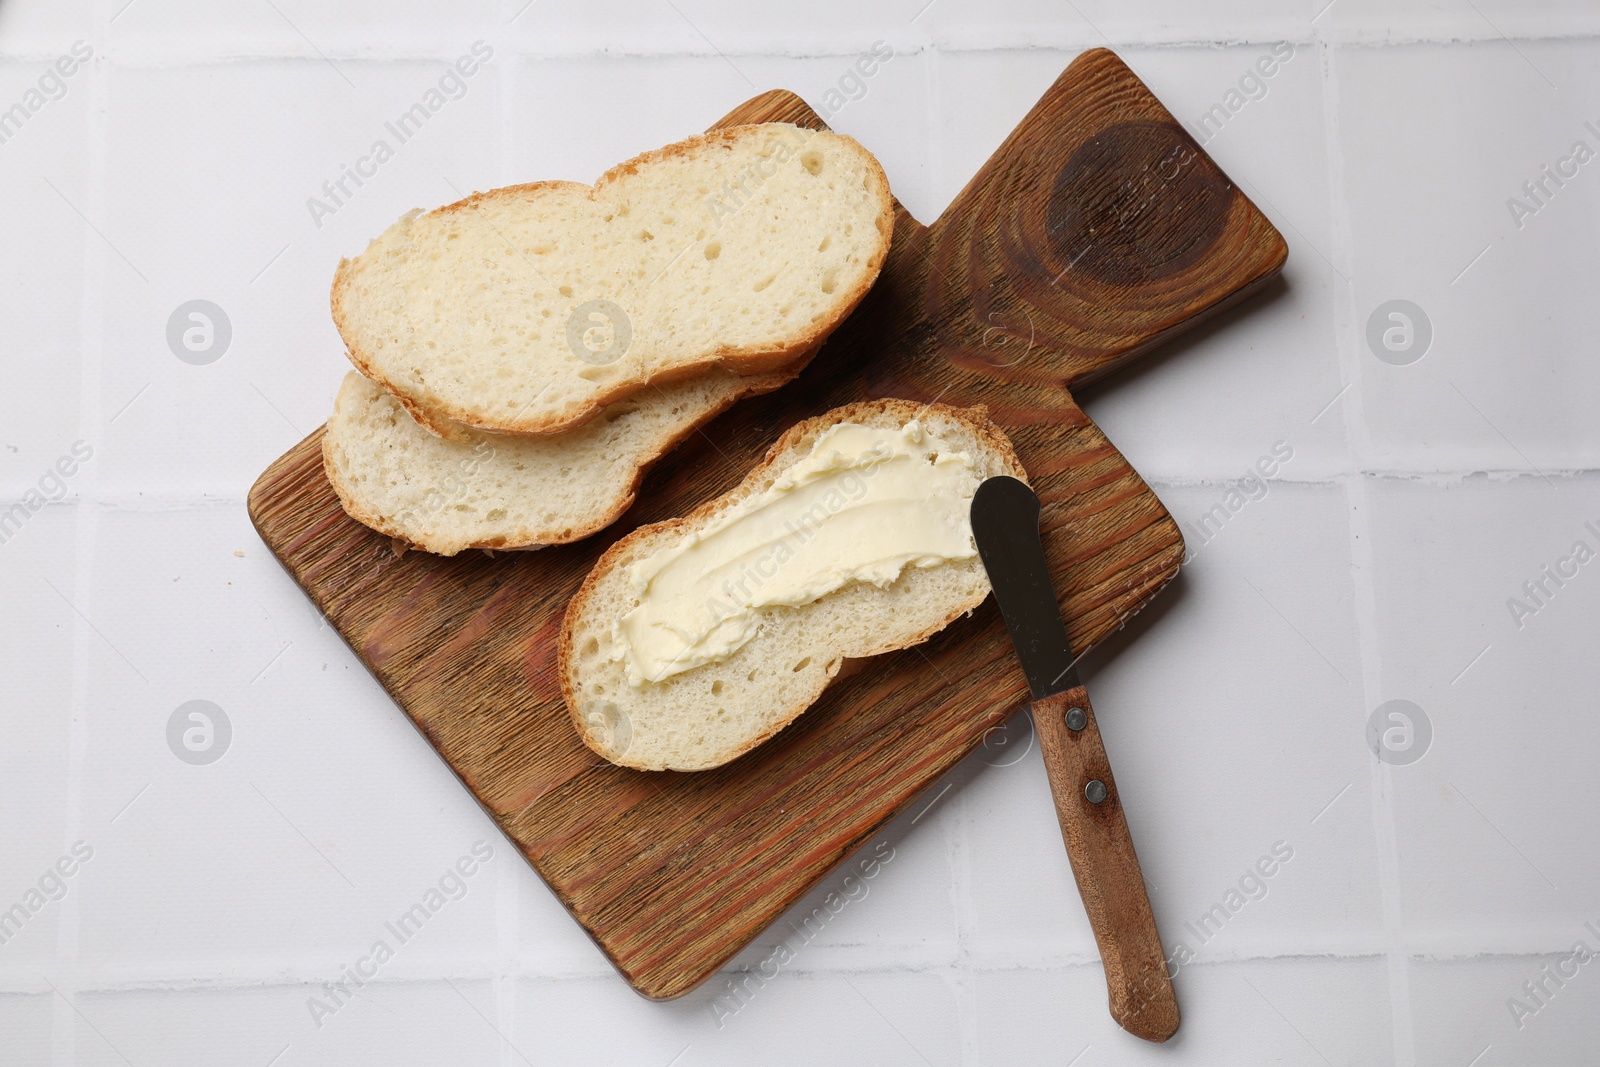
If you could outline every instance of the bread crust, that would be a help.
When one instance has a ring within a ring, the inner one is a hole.
[[[574,625],[600,582],[643,541],[694,528],[768,484],[775,461],[808,437],[838,423],[880,416],[909,421],[933,412],[964,424],[994,456],[998,457],[1005,473],[1027,482],[1026,473],[1007,435],[987,418],[987,409],[981,405],[965,408],[888,398],[848,404],[795,424],[780,437],[738,485],[683,516],[640,527],[619,539],[600,557],[564,612],[557,650],[557,667],[568,717],[582,742],[607,761],[638,770],[705,770],[727,764],[769,740],[806,711],[810,705],[788,709],[766,731],[701,766],[668,768],[615,757],[604,749],[584,722],[573,685],[574,651],[577,638]],[[906,639],[884,642],[860,659],[920,644],[978,606],[981,600],[954,608],[943,620]],[[824,665],[827,686],[839,674],[844,660]]]
[[[386,389],[401,407],[421,426],[435,436],[445,440],[456,441],[466,438],[470,428],[461,423],[440,416],[432,409],[410,397]]]
[[[795,337],[791,343],[768,347],[738,347],[720,342],[697,360],[672,367],[646,378],[620,380],[585,403],[559,412],[526,411],[513,420],[503,422],[485,418],[479,413],[431,397],[424,403],[406,392],[405,385],[384,374],[348,327],[345,303],[350,293],[356,260],[341,259],[331,287],[330,300],[334,322],[346,345],[349,360],[362,374],[399,398],[411,398],[422,415],[419,421],[433,429],[435,419],[445,419],[486,431],[545,434],[570,430],[599,415],[608,405],[629,397],[651,385],[664,385],[717,367],[742,375],[756,375],[781,368],[820,343],[849,316],[870,290],[886,260],[894,226],[894,203],[886,174],[874,156],[851,137],[833,134],[862,150],[873,192],[881,207],[875,224],[883,239],[858,282],[838,301],[836,314]],[[484,200],[511,198],[550,189],[581,190],[592,203],[606,186],[646,165],[733,141],[770,126],[794,124],[771,123],[738,125],[717,129],[644,153],[607,170],[593,186],[564,181],[546,181],[507,186],[474,194],[425,214],[457,214]]]

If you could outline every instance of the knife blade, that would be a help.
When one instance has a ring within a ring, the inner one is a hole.
[[[1079,678],[1039,533],[1040,504],[1032,490],[1019,479],[1003,476],[985,480],[975,493],[970,510],[974,538],[1033,697],[1030,706],[1066,848],[1105,968],[1110,1013],[1120,1026],[1137,1036],[1157,1043],[1169,1039],[1179,1026],[1179,1011],[1148,895],[1088,694]]]
[[[980,484],[969,511],[976,544],[1035,701],[1078,685],[1073,654],[1049,576],[1038,527],[1041,508],[1037,497],[1026,484],[1012,477],[994,477]]]

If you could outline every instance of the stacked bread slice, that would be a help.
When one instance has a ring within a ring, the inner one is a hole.
[[[627,509],[648,467],[692,431],[741,398],[776,388],[794,375],[788,370],[744,377],[720,369],[664,386],[649,386],[573,430],[545,435],[491,433],[452,423],[441,438],[411,416],[397,398],[354,371],[345,375],[323,443],[325,469],[348,514],[372,528],[427,551],[449,556],[467,548],[516,548],[567,543],[605,528]]]
[[[469,547],[526,548],[572,541],[601,529],[625,510],[650,463],[738,399],[774,389],[793,378],[869,290],[887,256],[894,216],[887,180],[876,160],[851,138],[781,123],[724,128],[638,157],[607,172],[594,186],[548,181],[499,189],[400,219],[358,256],[341,263],[331,291],[334,318],[357,370],[343,384],[322,445],[329,478],[351,517],[416,547],[448,555]]]

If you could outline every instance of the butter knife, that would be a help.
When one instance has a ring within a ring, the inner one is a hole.
[[[1031,691],[1031,710],[1069,859],[1101,955],[1107,981],[1110,1015],[1128,1032],[1155,1043],[1167,1040],[1179,1027],[1179,1011],[1141,871],[1088,694],[1081,683],[1044,556],[1039,530],[1040,503],[1030,488],[1018,479],[1002,476],[982,482],[969,509],[976,544]]]

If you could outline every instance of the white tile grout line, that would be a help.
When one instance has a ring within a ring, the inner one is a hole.
[[[972,956],[969,945],[973,938],[975,909],[971,887],[972,867],[973,812],[970,790],[963,790],[954,803],[958,814],[950,831],[949,862],[955,889],[955,928],[956,956],[952,970],[953,994],[958,1010],[958,1038],[962,1064],[979,1062],[981,1050],[978,1010],[977,976],[972,965]],[[1011,768],[996,768],[1002,774]]]
[[[976,979],[968,966],[973,894],[971,882],[971,812],[969,790],[961,790],[955,800],[955,818],[945,820],[944,848],[948,875],[953,896],[955,924],[955,955],[947,979],[953,985],[952,994],[957,1006],[957,1040],[963,1065],[978,1062],[980,1045]],[[939,120],[942,94],[941,49],[931,42],[922,46],[923,91],[925,126],[924,150],[928,176],[935,189],[941,190],[944,169],[943,142]],[[944,795],[952,783],[947,784],[908,826],[914,826]]]
[[[81,994],[167,993],[176,991],[221,994],[314,989],[349,962],[331,950],[313,958],[297,953],[259,966],[252,959],[234,973],[196,978],[191,964],[182,960],[164,963],[159,970],[101,969],[79,979],[74,988]],[[1082,971],[1104,983],[1102,958],[1091,942],[1081,949],[1020,955],[1015,947],[995,948],[957,964],[926,954],[918,958],[897,957],[869,962],[841,956],[824,963],[786,965],[781,974],[825,978],[843,974],[880,976],[911,975],[949,979],[957,969],[978,977]],[[445,981],[487,984],[500,979],[508,983],[586,981],[621,984],[622,980],[587,941],[573,946],[577,955],[591,956],[587,963],[553,967],[516,966],[514,961],[489,959],[481,953],[466,952],[367,982],[381,989]],[[1540,961],[1571,952],[1571,930],[1566,925],[1554,925],[1535,935],[1523,934],[1519,945],[1485,948],[1481,941],[1464,942],[1438,949],[1419,948],[1414,959],[1420,962],[1478,965],[1502,961]],[[1382,963],[1388,954],[1381,942],[1330,948],[1304,944],[1250,953],[1234,953],[1192,962],[1191,967],[1242,968],[1253,974],[1257,964],[1292,963],[1314,967],[1334,961]],[[49,989],[37,968],[24,962],[0,974],[0,996],[36,996]]]
[[[1495,483],[1525,479],[1591,479],[1600,475],[1600,467],[1588,465],[1544,470],[1541,474],[1526,466],[1511,468],[1476,463],[1469,467],[1364,468],[1356,475],[1372,482],[1423,483],[1423,488],[1451,488],[1464,481],[1476,479]],[[243,509],[247,504],[247,497],[236,495],[237,483],[217,483],[213,486],[202,484],[195,488],[168,493],[156,488],[137,490],[125,487],[102,491],[93,502],[104,512],[150,513],[201,508]],[[1236,468],[1218,469],[1201,474],[1160,472],[1151,464],[1139,470],[1145,482],[1155,490],[1226,489],[1237,485],[1239,474]],[[1341,470],[1297,476],[1285,475],[1273,479],[1274,486],[1292,488],[1342,488],[1350,476]],[[0,498],[20,496],[32,483],[0,484]],[[89,502],[80,494],[75,493],[59,501],[49,501],[46,506],[58,508]]]
[[[295,61],[325,65],[329,59],[349,63],[449,63],[458,55],[435,40],[413,39],[375,45],[370,27],[346,38],[302,47],[257,37],[237,36],[224,40],[110,42],[95,50],[117,65],[133,67]],[[1341,48],[1462,47],[1485,44],[1592,43],[1600,39],[1600,23],[1594,26],[1504,35],[1482,23],[1448,32],[1396,34],[1378,29],[1339,30],[1316,26],[1313,33],[1251,33],[1204,39],[1187,35],[1125,34],[1116,26],[1115,48],[1131,50],[1207,50],[1256,47],[1286,40],[1297,45],[1331,44]],[[530,59],[594,59],[607,61],[637,59],[850,59],[857,53],[853,48],[827,44],[796,46],[787,37],[743,37],[720,47],[687,48],[675,43],[658,48],[636,39],[611,48],[588,42],[581,33],[568,39],[578,42],[563,48],[558,37],[548,35],[538,43],[518,42],[514,54]],[[935,45],[946,53],[1080,51],[1104,44],[1107,36],[1087,24],[1083,33],[992,37],[974,45],[942,36]],[[47,64],[61,52],[57,40],[42,38],[0,47],[0,59]],[[891,35],[888,40],[899,53],[936,46],[926,38]]]
[[[1342,408],[1346,433],[1347,475],[1345,481],[1355,616],[1361,672],[1359,719],[1350,722],[1350,729],[1357,730],[1383,691],[1382,657],[1373,571],[1372,529],[1366,479],[1360,469],[1359,456],[1368,454],[1363,391],[1353,388]],[[1373,760],[1371,804],[1383,916],[1395,1067],[1416,1067],[1416,1051],[1409,986],[1409,961],[1401,927],[1399,860],[1394,814],[1393,785],[1389,765]],[[1324,134],[1329,178],[1331,254],[1345,263],[1345,284],[1336,290],[1334,318],[1336,347],[1344,381],[1359,385],[1364,364],[1361,340],[1355,324],[1354,244],[1350,226],[1353,217],[1347,202],[1336,58],[1337,47],[1323,40],[1318,46],[1322,67]]]
[[[81,838],[94,847],[84,830],[83,791],[89,735],[90,656],[104,651],[97,647],[88,618],[93,615],[93,574],[100,464],[89,464],[83,472],[73,536],[73,600],[77,610],[73,626],[67,790],[64,807],[64,849]],[[104,287],[109,251],[91,224],[81,230],[84,252],[79,331],[81,377],[78,387],[79,436],[95,446],[102,426],[101,392],[104,334]],[[58,918],[55,964],[66,987],[53,1001],[51,1062],[65,1067],[76,1062],[77,1008],[71,999],[77,992],[82,898],[88,887],[81,887],[61,902]],[[109,62],[97,50],[88,67],[87,143],[83,159],[83,202],[89,218],[104,217]],[[94,30],[104,30],[98,15]],[[105,33],[95,32],[96,46]]]
[[[517,32],[514,25],[538,0],[512,0],[518,9],[509,13],[503,0],[491,10],[492,25],[485,30],[485,38],[495,48],[498,138],[496,172],[500,186],[512,183],[511,167],[521,106],[517,88],[521,63],[515,49],[501,39]],[[512,864],[499,865],[493,873],[495,880],[495,944],[502,960],[514,959],[522,928],[516,878],[512,874]],[[498,1056],[501,1067],[513,1067],[521,1057],[518,1047],[518,983],[498,972],[491,985],[496,1026],[508,1037],[501,1045]],[[521,854],[495,826],[488,833],[515,855]]]

